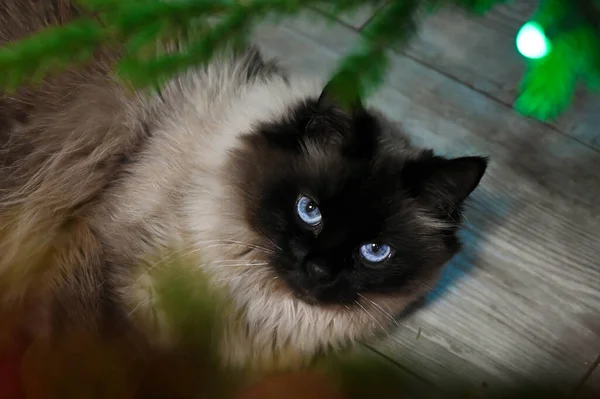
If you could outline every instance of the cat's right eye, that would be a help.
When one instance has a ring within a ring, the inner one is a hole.
[[[393,251],[391,247],[387,244],[371,243],[362,245],[359,249],[359,252],[362,258],[368,262],[372,264],[382,263],[386,260],[391,256]]]
[[[295,206],[295,210],[297,215],[301,222],[310,227],[314,228],[320,225],[322,221],[322,215],[318,206],[316,202],[309,197],[304,195],[300,195],[297,200]]]
[[[314,118],[313,116],[306,126],[306,133],[315,134],[317,130],[317,124],[315,116]]]

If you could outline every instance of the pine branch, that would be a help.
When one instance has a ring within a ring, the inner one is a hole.
[[[96,18],[83,17],[66,25],[45,30],[27,39],[0,49],[0,86],[12,91],[21,84],[36,83],[45,76],[59,72],[89,59],[99,47],[107,45],[123,46],[127,53],[116,68],[123,78],[137,86],[152,84],[190,66],[208,62],[217,49],[235,43],[243,42],[254,26],[268,16],[283,18],[293,16],[304,10],[332,6],[331,1],[317,0],[254,0],[242,1],[212,0],[181,0],[166,2],[159,0],[78,0],[82,7]],[[407,41],[415,28],[414,18],[418,9],[429,0],[392,0],[364,33],[364,38],[358,47],[341,62],[334,80],[341,83],[337,86],[345,95],[352,96],[375,89],[383,81],[388,64],[387,48]],[[357,11],[360,6],[380,4],[379,0],[337,0],[332,5],[335,14]],[[157,54],[153,49],[157,43],[183,37],[187,42],[177,53]],[[217,17],[222,21],[206,29],[195,29],[211,25],[208,20]],[[437,3],[461,3],[467,0],[436,0]],[[473,4],[491,0],[468,0]]]
[[[521,114],[543,120],[553,119],[566,110],[572,101],[579,82],[584,82],[590,90],[600,90],[600,6],[596,0],[576,0],[567,2],[562,0],[541,0],[533,20],[543,27],[551,45],[550,53],[543,58],[530,61],[521,84],[521,93],[514,106]]]
[[[11,91],[24,84],[35,84],[45,77],[87,61],[103,46],[125,49],[116,69],[120,77],[136,86],[156,84],[189,67],[207,63],[220,48],[244,43],[256,25],[268,17],[288,18],[308,9],[328,9],[333,15],[358,11],[361,6],[380,4],[380,0],[169,0],[76,0],[87,13],[66,25],[49,28],[23,40],[0,48],[0,87]],[[540,0],[535,20],[548,32],[552,52],[543,59],[530,61],[521,86],[521,92],[515,106],[524,115],[545,119],[555,117],[570,104],[578,83],[582,82],[592,89],[600,89],[600,7],[598,0]],[[332,85],[341,98],[353,99],[358,95],[367,95],[381,85],[389,68],[388,48],[402,46],[410,39],[415,30],[417,16],[421,10],[433,11],[443,7],[458,7],[480,15],[506,0],[388,0],[386,5],[363,31],[360,43],[342,59],[332,79]],[[160,51],[160,43],[172,43],[177,40],[183,45],[170,52]]]
[[[370,91],[380,86],[384,79],[388,66],[388,58],[386,51],[394,45],[403,43],[411,36],[415,29],[414,15],[420,3],[415,0],[409,0],[393,3],[367,27],[363,33],[364,40],[355,51],[346,56],[335,73],[331,84],[341,98],[352,99],[365,95]],[[390,31],[397,31],[395,36],[388,35]]]
[[[292,16],[306,9],[322,6],[328,2],[321,0],[256,0],[242,1],[212,0],[181,0],[169,2],[158,0],[78,0],[83,8],[97,18],[83,17],[63,26],[49,28],[26,39],[0,49],[0,85],[7,89],[14,89],[21,84],[36,83],[45,76],[65,70],[73,64],[78,64],[90,58],[101,45],[122,45],[128,52],[118,67],[126,79],[137,85],[149,85],[191,65],[208,62],[217,49],[232,43],[244,41],[252,27],[271,14],[280,17]],[[174,38],[186,38],[186,45],[178,52],[147,57],[148,50],[158,42],[170,41]],[[356,9],[369,1],[344,0],[337,2],[336,12],[345,12]],[[212,25],[210,19],[216,17],[223,20],[209,29],[195,29],[195,27]]]

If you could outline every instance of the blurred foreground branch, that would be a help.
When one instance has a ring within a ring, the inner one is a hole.
[[[26,82],[35,83],[48,74],[58,72],[89,59],[100,46],[124,46],[125,54],[116,68],[121,77],[137,86],[154,84],[186,68],[208,62],[219,48],[230,45],[241,45],[250,38],[252,29],[259,23],[270,17],[280,18],[291,17],[310,9],[327,9],[332,17],[345,13],[357,12],[361,7],[381,5],[380,0],[170,0],[74,0],[85,12],[81,17],[61,26],[49,28],[30,37],[0,48],[0,85],[11,90]],[[538,59],[530,59],[516,106],[521,113],[543,119],[554,118],[570,105],[578,82],[584,82],[589,89],[600,88],[600,3],[596,0],[541,0],[533,20],[539,27],[538,37],[521,35],[521,45],[539,52],[534,46],[548,45],[547,55]],[[388,48],[397,48],[407,42],[415,31],[417,20],[424,12],[433,12],[444,7],[458,7],[480,15],[506,0],[389,0],[362,32],[362,40],[340,62],[334,76],[335,87],[345,99],[358,95],[367,95],[381,85],[388,70]],[[156,43],[176,39],[186,42],[178,51],[167,54],[156,51]]]

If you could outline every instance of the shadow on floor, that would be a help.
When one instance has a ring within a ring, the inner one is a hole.
[[[457,282],[469,275],[477,267],[481,267],[478,261],[480,257],[481,243],[489,230],[502,224],[501,219],[509,217],[509,213],[516,210],[510,206],[510,198],[501,198],[487,190],[477,190],[473,193],[465,210],[466,214],[464,225],[459,234],[463,249],[443,268],[441,276],[437,284],[426,296],[419,299],[395,318],[399,320],[408,317],[417,311],[443,298]]]

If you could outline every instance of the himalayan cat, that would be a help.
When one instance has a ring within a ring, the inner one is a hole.
[[[179,74],[158,90],[129,91],[110,72],[119,51],[104,49],[90,64],[47,79],[38,86],[0,95],[0,304],[6,308],[21,306],[26,322],[37,327],[81,323],[97,329],[106,320],[122,319],[135,324],[162,310],[149,298],[155,282],[148,259],[172,250],[186,258],[191,268],[224,290],[231,306],[220,351],[224,363],[234,366],[286,367],[304,364],[317,355],[373,336],[391,326],[391,318],[433,286],[441,268],[461,249],[458,237],[463,203],[479,183],[487,167],[487,158],[472,156],[449,159],[412,145],[400,126],[357,99],[351,109],[340,106],[325,83],[294,76],[272,61],[266,61],[254,47],[244,51],[224,51],[208,65]],[[63,23],[79,11],[67,1],[4,0],[0,6],[0,44],[6,44],[48,25]]]

